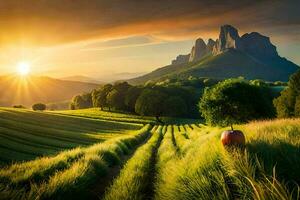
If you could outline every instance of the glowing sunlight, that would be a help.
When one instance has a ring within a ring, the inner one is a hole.
[[[17,65],[17,73],[22,76],[25,76],[29,74],[30,72],[30,64],[27,62],[21,61],[23,62],[19,62]]]

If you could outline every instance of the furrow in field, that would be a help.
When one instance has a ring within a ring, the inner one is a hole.
[[[175,162],[178,158],[179,160],[178,148],[174,144],[174,137],[173,133],[175,128],[178,132],[179,131],[178,126],[176,126],[168,125],[166,132],[157,153],[156,172],[156,177],[154,186],[155,188],[155,194],[154,198],[157,199],[163,198],[164,196],[163,192],[165,187],[167,187],[166,183],[168,178],[168,174],[173,172],[171,170],[170,172],[168,167],[170,162]]]
[[[5,198],[23,198],[46,199],[56,199],[60,198],[67,199],[77,198],[81,196],[83,198],[89,196],[88,187],[92,184],[99,178],[104,176],[110,167],[119,164],[122,156],[127,154],[137,145],[144,141],[149,134],[150,125],[147,125],[136,134],[106,141],[106,142],[94,145],[88,148],[82,149],[79,148],[71,151],[62,153],[52,158],[42,158],[34,161],[16,164],[4,169],[0,170],[0,182],[1,180],[0,191],[1,195]]]
[[[104,121],[91,119],[85,118],[87,119],[66,115],[61,116],[54,113],[42,112],[38,112],[26,110],[21,110],[0,108],[0,111],[3,117],[9,119],[14,120],[18,120],[26,122],[28,124],[34,124],[32,125],[40,124],[44,127],[60,129],[67,130],[73,132],[101,132],[106,130],[112,132],[115,130],[129,130],[127,129],[136,130],[142,127],[138,124],[133,124],[118,122],[108,121]]]
[[[69,149],[80,146],[82,144],[67,142],[63,140],[56,139],[45,137],[41,135],[30,134],[30,132],[25,130],[21,131],[12,130],[12,129],[0,127],[0,134],[5,136],[6,137],[11,139],[20,141],[20,144],[23,144],[23,142],[27,142],[25,143],[28,144],[33,143],[33,146],[37,145],[38,146],[49,148],[57,149],[58,151],[66,149]]]
[[[21,133],[13,134],[12,130],[7,129],[7,130],[4,129],[0,127],[0,137],[5,138],[20,144],[21,145],[28,145],[33,146],[39,148],[47,149],[56,150],[56,152],[63,149],[64,148],[54,146],[49,144],[49,140],[45,141],[44,144],[39,140],[35,141],[32,137],[31,135],[29,138],[28,135],[24,135],[28,137],[21,137],[20,138]],[[40,143],[37,143],[38,142]]]
[[[173,140],[175,141],[174,143],[177,149],[179,154],[183,155],[184,153],[184,148],[189,144],[190,140],[187,132],[186,129],[181,128],[180,130],[182,131],[178,131],[178,129],[174,128],[174,125],[173,127],[173,132],[172,137],[173,135]],[[182,125],[181,127],[183,127]]]
[[[135,147],[128,155],[124,155],[121,159],[120,164],[112,167],[110,169],[105,176],[97,181],[96,182],[96,183],[91,186],[90,185],[90,190],[91,194],[90,199],[99,199],[103,198],[105,191],[112,183],[115,178],[119,176],[121,170],[124,165],[134,154],[136,150],[147,142],[148,142],[148,140],[152,135],[158,128],[158,127],[156,124],[150,131],[151,134],[149,134],[148,138],[144,140],[144,142]]]
[[[18,131],[30,131],[30,134],[37,135],[42,135],[46,137],[53,138],[66,141],[67,142],[71,142],[83,144],[89,144],[93,142],[97,142],[97,140],[95,139],[84,137],[84,135],[79,133],[73,134],[75,133],[56,129],[48,128],[43,128],[43,126],[37,125],[30,125],[23,122],[13,120],[1,119],[0,118],[1,126],[3,127]]]
[[[159,126],[155,131],[149,141],[144,145],[138,149],[130,160],[129,160],[121,171],[120,175],[115,179],[105,194],[104,199],[107,200],[111,200],[120,199],[124,200],[129,199],[138,199],[142,200],[146,199],[150,199],[154,196],[153,190],[153,186],[155,171],[155,166],[157,150],[163,137],[163,132],[164,130],[162,126]]]

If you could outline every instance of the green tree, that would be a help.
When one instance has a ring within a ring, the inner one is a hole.
[[[72,105],[74,109],[81,109],[88,108],[92,107],[92,98],[91,93],[85,93],[81,95],[77,95],[73,97],[71,104]]]
[[[296,98],[295,109],[295,115],[296,117],[300,117],[300,95]]]
[[[120,110],[124,108],[124,104],[122,92],[118,91],[117,89],[113,89],[112,92],[111,90],[107,96],[107,103],[109,107],[109,108],[113,108],[117,110]]]
[[[107,96],[110,91],[111,91],[113,86],[111,84],[107,84],[105,85],[99,89],[98,90],[94,90],[92,93],[92,99],[94,108],[95,107],[100,107],[102,111],[103,109],[103,108],[108,106],[107,103]]]
[[[46,110],[46,105],[42,103],[37,103],[33,105],[32,108],[34,111],[42,111]]]
[[[160,116],[162,116],[164,110],[163,105],[163,103],[166,97],[166,95],[158,90],[152,89],[145,89],[138,98],[136,102],[135,108],[135,112],[143,116],[155,116],[157,121],[159,122],[163,122],[160,120]]]
[[[267,99],[264,95],[263,91],[260,87],[249,84],[245,82],[246,81],[229,79],[219,83],[211,88],[207,88],[204,93],[200,101],[199,105],[200,111],[208,124],[213,125],[226,126],[230,125],[233,130],[232,125],[242,123],[254,119],[264,118],[268,118],[272,116],[272,106],[271,99]]]
[[[288,85],[288,87],[281,92],[280,96],[273,101],[276,109],[277,115],[280,118],[292,117],[296,117],[299,116],[298,113],[298,104],[297,100],[300,95],[300,69],[299,71],[292,75],[289,80]]]
[[[164,110],[163,114],[166,116],[175,117],[179,117],[186,116],[188,108],[187,110],[187,106],[186,103],[181,97],[175,96],[171,96],[164,101],[164,106],[163,104]]]
[[[130,88],[129,88],[125,96],[125,102],[124,102],[126,106],[129,110],[130,111],[134,112],[135,110],[135,105],[137,100],[141,93],[143,89],[140,87],[132,87]]]

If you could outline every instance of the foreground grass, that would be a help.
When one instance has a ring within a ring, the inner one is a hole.
[[[119,122],[88,119],[65,115],[63,116],[59,116],[54,114],[41,112],[36,112],[24,109],[0,108],[0,152],[0,163],[7,164],[13,162],[27,160],[31,160],[37,157],[55,154],[63,150],[70,149],[81,146],[86,146],[106,140],[114,137],[118,137],[136,130],[140,129],[142,125],[129,123]]]
[[[262,199],[299,199],[300,157],[300,119],[293,120],[279,120],[259,122],[253,122],[249,124],[237,127],[245,132],[247,143],[245,150],[227,150],[221,145],[219,140],[222,129],[206,127],[202,127],[198,133],[199,137],[188,146],[185,156],[180,159],[174,157],[168,163],[165,169],[161,169],[162,174],[157,177],[163,177],[163,181],[158,181],[156,189],[156,199]],[[165,156],[174,150],[161,151]]]
[[[104,200],[111,200],[120,199],[124,200],[128,199],[135,200],[139,200],[150,199],[151,195],[151,191],[153,176],[154,163],[154,158],[156,155],[156,150],[163,136],[161,125],[153,134],[151,139],[144,145],[137,150],[134,155],[125,166],[122,170],[119,177],[116,178],[112,185],[108,190],[105,195]]]
[[[0,170],[0,196],[9,199],[86,199],[96,198],[90,192],[97,181],[106,181],[102,178],[115,166],[120,165],[123,157],[152,135],[148,142],[139,148],[124,166],[119,175],[106,190],[104,199],[156,199],[160,200],[228,199],[300,199],[300,119],[277,120],[253,122],[234,127],[243,131],[246,137],[246,145],[244,149],[225,149],[220,142],[220,135],[226,128],[210,127],[197,124],[154,126],[147,125],[137,133],[113,139],[85,148],[79,148],[64,152],[52,158],[43,158],[33,161],[13,165],[4,169]]]
[[[149,135],[150,125],[147,125],[135,134],[114,139],[109,140],[105,142],[86,148],[80,148],[67,152],[62,153],[52,158],[42,158],[34,161],[17,164],[11,166],[0,170],[0,196],[4,199],[63,199],[88,198],[91,194],[89,191],[89,186],[96,182],[99,178],[103,177],[112,166],[117,165],[121,163],[122,156],[128,154],[136,146],[146,139]]]

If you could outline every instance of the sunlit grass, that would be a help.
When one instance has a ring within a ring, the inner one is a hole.
[[[120,199],[124,200],[129,199],[141,200],[149,198],[151,194],[153,175],[152,173],[154,168],[154,160],[153,156],[156,156],[155,152],[163,136],[162,127],[160,126],[153,134],[150,140],[144,145],[137,150],[133,156],[127,163],[122,170],[119,176],[115,180],[112,185],[107,191],[104,198],[106,200],[111,200]]]
[[[67,115],[59,116],[54,114],[41,112],[36,112],[25,109],[0,108],[0,140],[0,149],[2,153],[0,155],[0,162],[5,163],[9,163],[17,161],[30,160],[40,156],[53,155],[63,150],[75,148],[81,146],[85,146],[104,141],[115,137],[119,137],[123,135],[128,135],[132,134],[132,130],[136,130],[142,127],[140,124],[127,123],[123,122],[105,121],[95,119],[81,118]]]
[[[89,191],[89,187],[99,179],[106,174],[110,167],[121,163],[121,157],[131,152],[134,147],[141,143],[148,137],[151,126],[147,125],[135,134],[109,140],[103,143],[97,144],[87,148],[79,148],[68,152],[64,152],[52,158],[42,158],[34,161],[17,164],[11,166],[0,170],[0,178],[1,182],[0,187],[0,193],[4,198],[47,199],[55,199],[64,198],[71,199],[74,197],[87,197],[90,195]]]
[[[258,121],[243,125],[238,125],[234,128],[243,131],[246,137],[246,146],[242,149],[225,149],[220,142],[221,132],[229,128],[211,127],[199,124],[191,124],[146,126],[138,132],[128,133],[88,147],[82,147],[61,153],[54,157],[45,157],[32,161],[12,165],[0,171],[0,192],[3,197],[12,198],[53,199],[96,198],[90,191],[96,182],[100,180],[115,166],[122,164],[122,159],[147,138],[152,131],[152,138],[139,148],[127,162],[110,187],[106,188],[105,199],[145,199],[150,198],[171,200],[215,199],[299,199],[300,169],[300,119],[280,119],[282,120]],[[72,120],[89,120],[82,117],[73,116]],[[90,120],[99,120],[105,124],[106,120],[95,119]],[[122,122],[114,122],[121,126]],[[84,134],[93,134],[91,131]],[[72,129],[79,128],[75,125]],[[61,135],[67,136],[66,132]],[[56,117],[66,117],[58,115]]]
[[[223,129],[207,127],[203,127],[198,131],[199,137],[192,142],[187,149],[186,154],[183,158],[179,159],[174,156],[168,156],[174,158],[169,160],[165,168],[160,169],[161,173],[158,176],[156,199],[253,199],[295,199],[299,198],[299,186],[300,148],[299,143],[300,129],[300,119],[292,120],[281,120],[257,122],[253,122],[249,124],[235,127],[244,131],[247,139],[247,144],[245,150],[234,150],[228,151],[224,149],[220,142],[220,135]],[[175,151],[170,149],[162,151],[162,156],[166,156]]]

